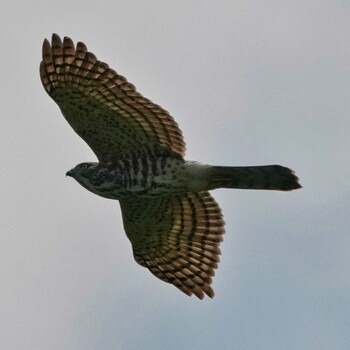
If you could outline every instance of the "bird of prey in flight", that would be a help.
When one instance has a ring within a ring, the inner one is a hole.
[[[146,267],[158,278],[173,285],[189,296],[194,295],[201,299],[206,295],[213,297],[212,280],[219,261],[220,249],[225,225],[220,207],[208,191],[219,188],[227,188],[288,191],[300,188],[299,180],[289,168],[278,165],[240,167],[226,166],[213,166],[185,160],[185,142],[178,124],[166,110],[141,95],[132,84],[89,51],[83,42],[79,42],[75,45],[71,39],[53,34],[51,43],[45,38],[40,67],[41,81],[47,93],[58,105],[64,117],[74,130],[90,147],[98,158],[98,162],[83,162],[66,173],[86,189],[102,197],[118,200],[120,204],[125,232],[131,242],[135,259],[140,265]]]

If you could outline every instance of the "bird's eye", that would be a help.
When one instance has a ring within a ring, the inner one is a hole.
[[[80,169],[85,169],[89,166],[85,163],[83,165],[82,163],[80,167],[82,168]]]

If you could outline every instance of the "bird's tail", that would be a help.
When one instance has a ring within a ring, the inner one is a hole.
[[[221,166],[213,166],[210,170],[210,181],[209,188],[230,188],[245,189],[270,190],[289,191],[303,187],[299,184],[299,180],[298,178],[291,169],[278,165],[268,165],[266,166],[231,167]]]

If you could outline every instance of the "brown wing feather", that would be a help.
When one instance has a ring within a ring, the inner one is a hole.
[[[53,33],[51,45],[46,38],[43,44],[43,57],[40,66],[41,81],[45,89],[58,105],[66,119],[73,128],[88,144],[100,160],[112,160],[136,151],[152,151],[163,154],[174,152],[183,156],[185,152],[185,144],[182,133],[177,124],[168,112],[144,97],[136,91],[135,87],[122,76],[118,74],[105,63],[97,60],[96,56],[87,50],[85,44],[78,42],[76,48],[70,38],[65,37],[62,42],[59,36]]]
[[[210,285],[219,261],[220,250],[219,246],[223,239],[224,229],[224,222],[220,207],[208,192],[180,194],[175,196],[149,198],[134,200],[130,199],[120,201],[123,217],[125,231],[132,244],[135,260],[141,265],[148,268],[153,274],[162,280],[172,284],[188,295],[195,294],[198,298],[203,299],[204,293],[211,297],[215,294]]]

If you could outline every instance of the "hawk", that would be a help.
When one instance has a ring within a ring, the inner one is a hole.
[[[64,117],[74,130],[90,147],[100,162],[87,162],[79,164],[66,173],[86,189],[102,197],[119,200],[125,232],[131,242],[135,260],[158,278],[173,285],[189,296],[194,295],[201,299],[206,295],[213,298],[212,279],[219,262],[220,246],[225,230],[223,217],[220,207],[208,191],[218,188],[252,189],[290,191],[301,187],[292,170],[278,165],[241,167],[213,166],[185,160],[185,142],[179,126],[168,112],[138,93],[133,85],[88,50],[84,43],[78,42],[75,46],[72,40],[66,36],[62,41],[58,35],[53,33],[51,43],[46,39],[43,43],[42,60],[40,66],[40,75],[44,89],[58,105]]]

